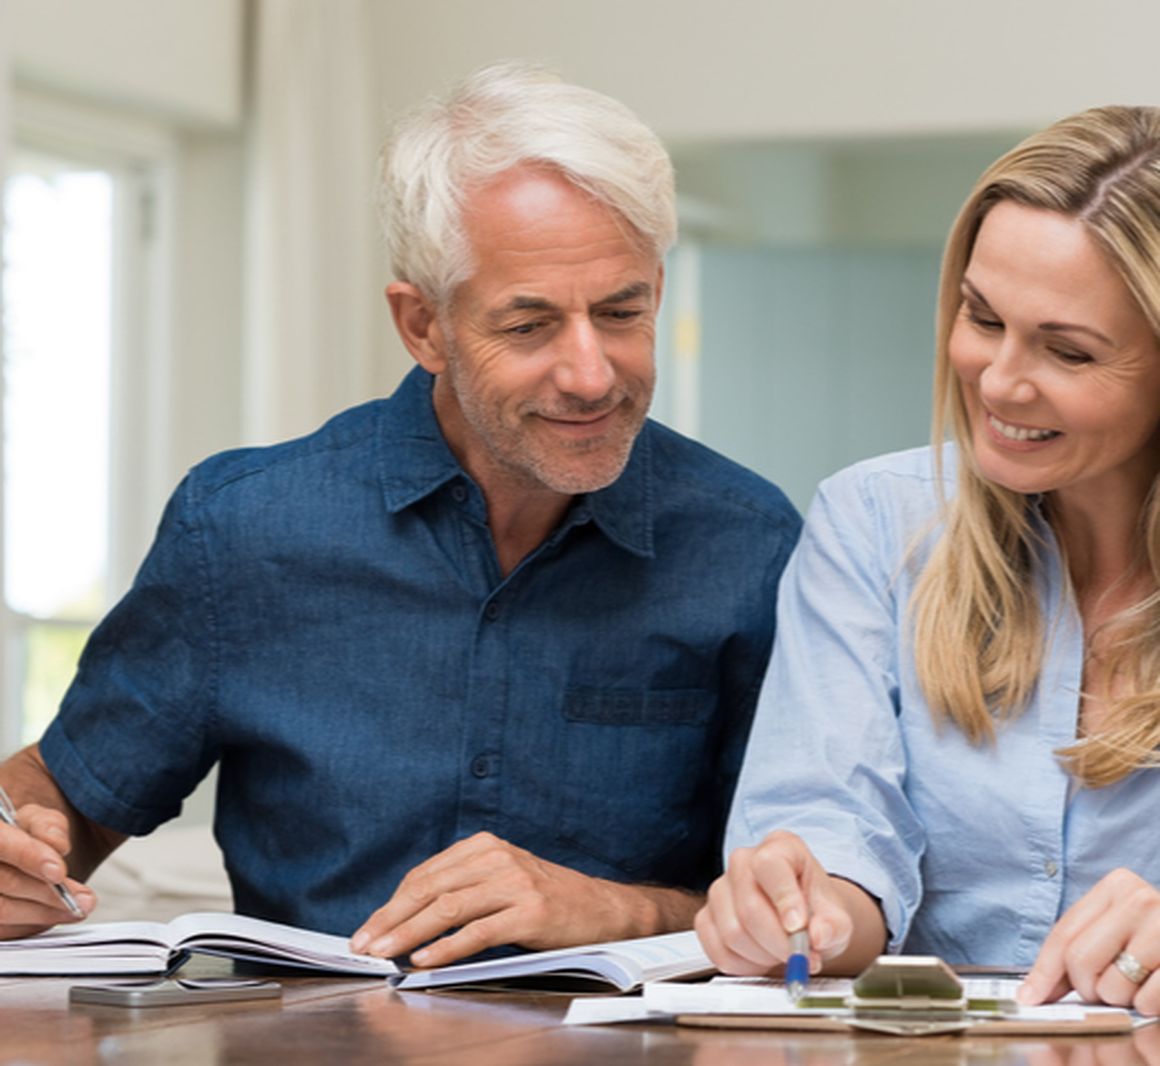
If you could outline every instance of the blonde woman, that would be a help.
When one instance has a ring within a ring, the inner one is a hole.
[[[1160,497],[1160,109],[1109,107],[1066,118],[1012,150],[983,175],[952,228],[944,260],[939,309],[933,446],[857,464],[822,484],[781,588],[777,639],[730,818],[728,871],[714,884],[696,925],[708,954],[727,973],[762,973],[787,958],[787,934],[806,928],[813,969],[854,972],[884,950],[940,955],[949,961],[1032,967],[1019,995],[1026,1004],[1051,1000],[1073,987],[1086,998],[1160,1014]]]

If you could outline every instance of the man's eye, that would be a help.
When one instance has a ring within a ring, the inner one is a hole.
[[[527,336],[538,330],[542,325],[540,321],[522,323],[506,328],[504,332],[511,335],[520,336]]]
[[[603,312],[605,317],[619,322],[627,322],[636,320],[644,313],[638,309],[633,309],[617,308]]]

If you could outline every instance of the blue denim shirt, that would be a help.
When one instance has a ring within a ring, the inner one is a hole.
[[[59,714],[41,742],[42,755],[71,801],[91,819],[125,833],[144,834],[171,817],[214,762],[221,764],[215,824],[239,911],[346,935],[387,899],[408,869],[461,838],[486,829],[555,862],[607,878],[703,888],[718,871],[722,828],[773,633],[776,584],[801,525],[793,506],[765,480],[656,424],[646,423],[622,476],[611,487],[576,499],[557,530],[505,579],[497,562],[482,495],[448,449],[432,412],[430,376],[415,369],[393,397],[343,412],[311,436],[273,447],[226,452],[192,469],[173,497],[133,588],[94,633]]]

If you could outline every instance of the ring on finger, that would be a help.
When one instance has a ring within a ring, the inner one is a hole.
[[[1128,980],[1136,985],[1143,984],[1148,978],[1152,971],[1145,967],[1129,952],[1125,950],[1119,953],[1114,961],[1115,968]]]

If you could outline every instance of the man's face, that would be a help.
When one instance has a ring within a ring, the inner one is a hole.
[[[486,492],[547,490],[568,496],[605,487],[620,475],[646,414],[653,390],[655,321],[662,279],[662,265],[624,221],[549,169],[518,167],[472,193],[465,202],[464,229],[473,249],[475,273],[456,289],[451,305],[437,320],[447,369],[438,377],[434,400],[442,428],[458,458]]]

